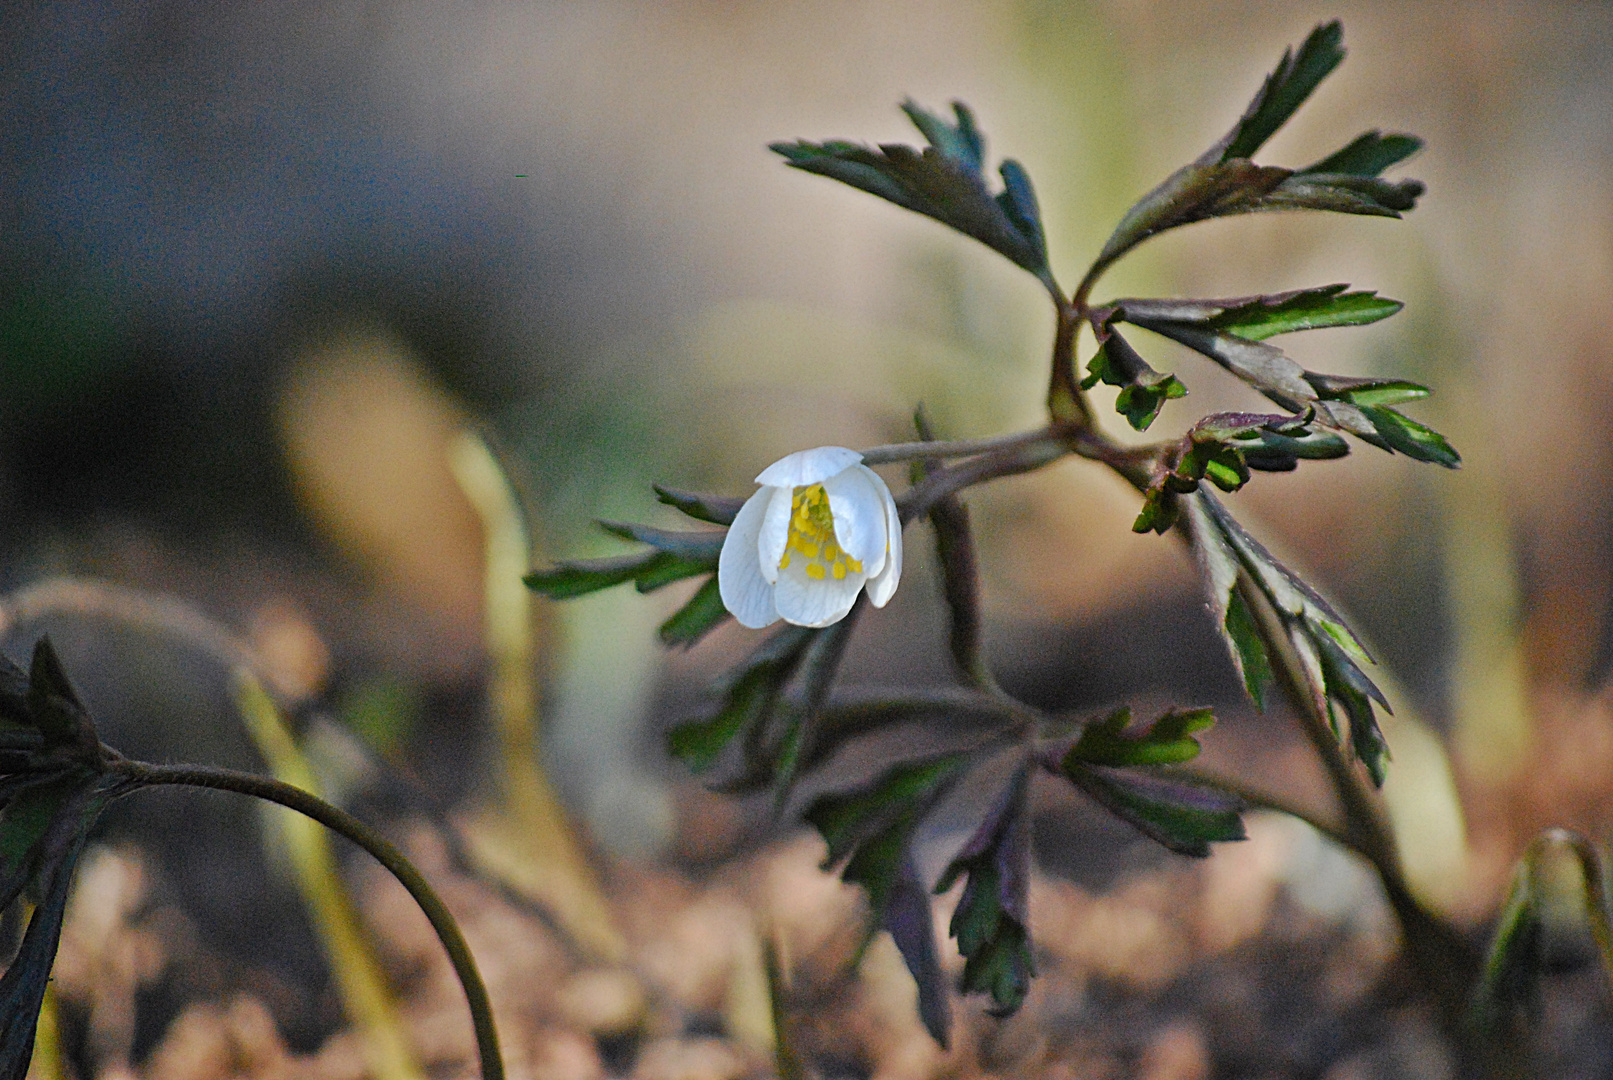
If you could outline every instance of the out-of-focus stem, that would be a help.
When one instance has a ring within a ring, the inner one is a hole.
[[[485,642],[490,661],[489,706],[498,741],[507,814],[537,873],[519,875],[540,897],[579,946],[603,960],[620,961],[626,954],[626,942],[614,924],[594,872],[540,763],[532,618],[532,595],[521,579],[531,566],[531,545],[520,503],[497,459],[483,439],[467,431],[450,446],[450,465],[457,482],[481,520],[485,545]],[[498,851],[483,838],[472,837],[471,849],[493,871],[510,853]]]
[[[175,785],[237,792],[288,807],[349,839],[370,853],[403,885],[427,917],[451,961],[463,989],[472,1016],[483,1080],[505,1080],[496,1028],[486,988],[464,936],[444,903],[412,863],[394,846],[355,817],[300,788],[276,779],[209,766],[149,764],[112,755],[110,771],[131,781],[130,791],[144,786]]]
[[[343,883],[326,835],[308,818],[287,813],[280,823],[299,888],[325,950],[347,1014],[361,1032],[370,1069],[377,1080],[423,1080],[425,1075],[405,1037],[403,1024],[384,974]],[[235,699],[247,730],[272,773],[280,780],[318,796],[318,780],[260,681],[245,668],[237,668],[233,674]]]

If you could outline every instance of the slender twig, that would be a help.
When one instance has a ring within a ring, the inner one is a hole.
[[[1009,435],[970,440],[934,441],[917,441],[877,446],[861,451],[863,462],[869,465],[882,464],[928,458],[947,458],[968,456],[1016,447],[1047,437],[1053,428],[1049,427]]]
[[[109,771],[130,781],[131,788],[162,785],[188,786],[240,793],[273,802],[299,812],[340,834],[370,853],[402,884],[426,916],[448,956],[463,989],[472,1017],[483,1080],[504,1080],[504,1071],[490,1000],[474,958],[454,918],[438,894],[399,849],[350,814],[294,786],[267,777],[209,766],[153,764],[115,757]]]

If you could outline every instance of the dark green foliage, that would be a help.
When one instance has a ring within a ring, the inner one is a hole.
[[[1215,788],[1160,773],[1089,765],[1070,751],[1058,762],[1056,770],[1105,808],[1152,839],[1178,854],[1200,857],[1209,855],[1211,842],[1243,840],[1246,835],[1240,814],[1247,808],[1241,799]]]
[[[1213,710],[1206,708],[1167,711],[1145,730],[1134,734],[1125,733],[1132,717],[1130,707],[1122,706],[1104,717],[1088,723],[1067,755],[1086,764],[1117,767],[1179,764],[1196,758],[1201,747],[1192,734],[1209,729],[1215,722]]]
[[[668,736],[669,751],[693,771],[702,772],[714,765],[722,752],[738,735],[758,729],[771,714],[785,685],[795,672],[808,645],[821,632],[795,626],[786,626],[775,631],[742,663],[729,672],[720,688],[721,704],[717,712],[709,718],[685,723],[673,728]]]
[[[24,1080],[31,1059],[38,1018],[59,942],[74,869],[92,825],[108,801],[123,790],[121,783],[104,774],[105,757],[92,722],[47,638],[37,642],[28,676],[0,657],[0,711],[11,732],[0,755],[4,771],[0,778],[0,911],[10,907],[26,893],[36,904],[18,952],[0,981],[0,1080]]]
[[[1539,1021],[1542,1010],[1541,982],[1548,969],[1545,942],[1549,923],[1587,933],[1596,943],[1604,969],[1613,978],[1613,913],[1609,909],[1606,874],[1598,849],[1583,836],[1568,829],[1552,828],[1535,837],[1517,864],[1507,901],[1496,924],[1489,952],[1469,1012],[1468,1023],[1495,1049],[1514,1054],[1527,1047],[1531,1028]]]
[[[1028,175],[1011,159],[1000,166],[1004,189],[993,195],[984,176],[984,144],[968,106],[954,102],[955,125],[909,101],[902,107],[930,144],[921,151],[902,144],[883,144],[877,148],[841,141],[818,143],[803,141],[773,143],[770,147],[795,168],[827,176],[937,220],[986,244],[1054,288],[1037,202]]]
[[[1341,22],[1335,20],[1315,27],[1296,53],[1288,49],[1234,128],[1199,160],[1219,162],[1251,157],[1297,110],[1321,82],[1344,58]]]
[[[696,643],[714,628],[727,620],[728,612],[721,599],[717,578],[713,576],[706,580],[685,605],[662,623],[659,629],[659,636],[664,645],[690,647]]]
[[[1317,706],[1336,721],[1340,707],[1349,721],[1351,749],[1380,786],[1387,771],[1388,751],[1371,706],[1374,701],[1388,710],[1387,700],[1359,665],[1372,662],[1365,649],[1330,605],[1251,537],[1207,490],[1182,498],[1190,535],[1210,592],[1211,611],[1251,694],[1264,680],[1250,675],[1269,669],[1270,660],[1249,630],[1255,625],[1245,599],[1234,592],[1243,577],[1258,591],[1276,615],[1303,668]]]
[[[1333,425],[1387,451],[1403,453],[1417,460],[1438,464],[1448,468],[1460,468],[1461,457],[1442,435],[1410,419],[1390,406],[1427,397],[1427,389],[1417,384],[1397,379],[1355,378],[1307,373],[1307,379],[1317,391],[1320,399],[1318,410]]]
[[[601,527],[613,535],[651,545],[647,550],[624,556],[592,560],[560,561],[551,569],[530,572],[524,579],[529,588],[553,599],[570,599],[630,581],[634,582],[638,592],[647,593],[679,580],[714,572],[726,532],[715,531],[681,532],[613,522],[600,522]]]
[[[1292,471],[1300,460],[1337,458],[1348,454],[1348,446],[1340,437],[1311,428],[1313,412],[1301,416],[1240,413],[1213,414],[1200,420],[1159,462],[1154,481],[1145,493],[1145,504],[1133,526],[1134,532],[1164,532],[1175,522],[1179,507],[1176,497],[1197,491],[1201,481],[1208,480],[1223,491],[1236,491],[1250,480],[1251,471]]]
[[[1235,127],[1193,163],[1172,174],[1128,211],[1096,260],[1097,267],[1107,266],[1143,240],[1172,228],[1217,217],[1275,210],[1304,209],[1393,217],[1413,208],[1424,187],[1417,180],[1386,181],[1378,173],[1413,153],[1420,144],[1408,136],[1366,133],[1314,165],[1299,170],[1257,165],[1248,159],[1278,130],[1343,58],[1341,25],[1336,21],[1318,26],[1295,53],[1288,50]]]
[[[960,876],[968,876],[948,929],[966,960],[960,988],[967,993],[986,993],[992,997],[991,1013],[1001,1016],[1012,1014],[1021,1006],[1035,972],[1028,931],[1028,887],[1030,872],[1029,763],[1019,766],[992,809],[944,871],[934,891],[946,892]]]
[[[923,1017],[932,1036],[945,1047],[947,1040],[944,985],[936,958],[928,898],[912,866],[909,848],[917,825],[968,766],[965,754],[951,754],[895,765],[866,786],[850,792],[818,796],[802,816],[820,832],[828,847],[824,869],[842,864],[841,879],[862,886],[868,898],[874,928],[889,929],[920,989],[921,1002],[928,1002]]]
[[[660,502],[673,506],[692,518],[714,524],[725,526],[730,525],[745,501],[741,498],[716,496],[688,492],[657,484],[652,486]]]
[[[1098,329],[1101,345],[1089,363],[1087,378],[1080,384],[1083,389],[1090,389],[1099,381],[1122,388],[1116,400],[1116,409],[1138,431],[1146,430],[1157,416],[1165,401],[1186,396],[1187,388],[1174,376],[1156,371],[1116,332],[1105,326]]]

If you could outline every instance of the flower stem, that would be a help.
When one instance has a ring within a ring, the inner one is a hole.
[[[452,914],[423,876],[395,846],[348,813],[296,787],[268,777],[209,766],[154,764],[118,758],[110,764],[110,771],[127,779],[133,787],[168,785],[197,787],[240,793],[288,807],[339,833],[371,854],[403,885],[428,919],[449,956],[471,1012],[483,1080],[504,1080],[504,1071],[490,1001],[473,956]]]
[[[872,465],[930,458],[944,458],[970,456],[1017,447],[1034,442],[1047,436],[1053,428],[1041,428],[1030,431],[982,439],[949,441],[915,441],[877,446],[861,452],[864,464]]]

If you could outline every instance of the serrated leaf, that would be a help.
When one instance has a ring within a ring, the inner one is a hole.
[[[1223,163],[1195,163],[1179,169],[1135,204],[1123,217],[1096,260],[1097,266],[1107,265],[1144,240],[1170,229],[1220,216],[1248,212],[1257,200],[1292,176],[1290,170],[1256,165],[1248,160],[1231,160]]]
[[[668,733],[668,751],[694,772],[703,772],[715,764],[722,752],[736,737],[761,725],[773,711],[783,688],[798,666],[807,647],[819,631],[792,625],[775,631],[723,680],[721,705],[710,718],[679,724]]]
[[[958,101],[953,106],[956,123],[952,124],[908,101],[902,107],[930,144],[921,151],[902,144],[882,144],[878,149],[842,141],[774,143],[770,148],[784,157],[790,166],[835,179],[939,221],[987,245],[1052,286],[1038,209],[1029,179],[1017,163],[1005,162],[1001,170],[1006,189],[998,195],[989,191],[983,171],[983,142],[969,108]]]
[[[1145,730],[1130,736],[1125,731],[1131,719],[1131,709],[1124,706],[1099,719],[1088,723],[1069,753],[1074,759],[1089,764],[1115,767],[1177,764],[1195,759],[1201,746],[1192,734],[1212,727],[1216,719],[1209,708],[1167,711]]]
[[[719,496],[693,493],[657,484],[652,486],[660,502],[675,507],[689,517],[717,525],[730,526],[744,502],[744,498]]]
[[[1341,22],[1335,20],[1316,26],[1296,52],[1288,49],[1235,126],[1202,158],[1219,161],[1251,157],[1293,114],[1321,82],[1344,58]]]
[[[1410,135],[1395,133],[1385,135],[1375,129],[1364,133],[1339,150],[1302,170],[1301,173],[1323,173],[1377,176],[1391,166],[1409,157],[1422,148],[1422,140]]]
[[[1165,401],[1186,396],[1187,388],[1174,376],[1156,371],[1120,335],[1107,325],[1099,324],[1097,331],[1100,339],[1100,347],[1089,362],[1087,378],[1081,382],[1082,389],[1089,389],[1099,381],[1122,389],[1116,400],[1116,409],[1138,431],[1146,430],[1156,418]]]
[[[1176,853],[1199,857],[1208,856],[1211,842],[1243,840],[1246,836],[1241,817],[1247,805],[1235,796],[1200,784],[1150,773],[1089,765],[1068,754],[1060,764],[1060,773],[1101,805],[1145,835]]]
[[[1381,787],[1387,775],[1389,750],[1375,716],[1371,702],[1376,701],[1387,710],[1388,704],[1382,693],[1332,637],[1324,634],[1313,637],[1321,664],[1325,688],[1330,700],[1330,710],[1334,701],[1342,708],[1348,721],[1352,751],[1366,768],[1375,786]],[[1333,719],[1335,730],[1339,728],[1336,715]]]
[[[960,876],[967,875],[966,885],[952,916],[949,929],[966,961],[961,986],[966,993],[988,993],[992,999],[991,1014],[1003,1017],[1020,1008],[1035,972],[1028,934],[1028,887],[1030,875],[1030,821],[1027,809],[1029,765],[1019,766],[983,821],[946,868],[934,891],[945,892]]]
[[[534,591],[555,600],[570,599],[629,582],[639,583],[640,591],[647,592],[675,581],[711,572],[715,569],[715,560],[691,560],[652,549],[633,554],[594,560],[561,560],[549,569],[532,571],[523,578],[526,585]]]
[[[729,614],[721,599],[717,578],[712,575],[679,610],[661,624],[658,633],[662,642],[669,646],[690,647],[728,618]]]

